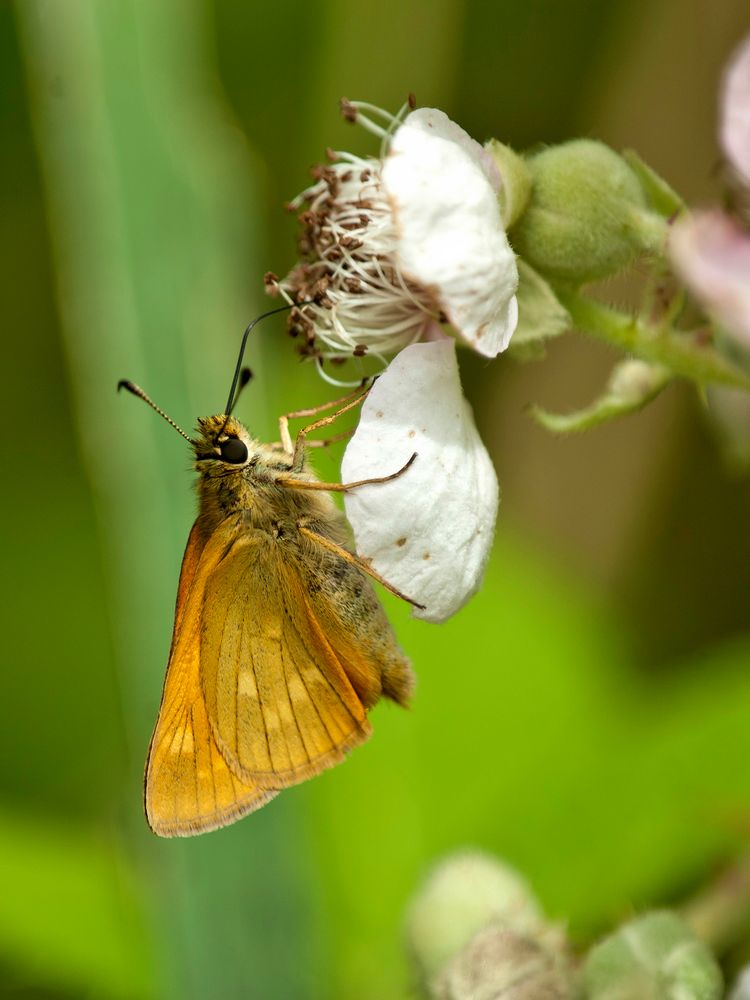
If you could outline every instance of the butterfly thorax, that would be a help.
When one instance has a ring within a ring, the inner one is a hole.
[[[313,525],[328,537],[341,541],[346,537],[345,523],[342,515],[328,494],[284,485],[285,480],[319,481],[304,456],[296,466],[294,458],[279,446],[263,444],[254,439],[238,420],[220,415],[199,420],[195,467],[199,475],[198,485],[201,519],[213,528],[228,517],[242,513],[248,527],[266,531],[275,537],[292,534],[299,521]]]

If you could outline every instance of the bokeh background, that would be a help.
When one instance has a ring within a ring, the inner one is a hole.
[[[484,589],[463,613],[439,628],[409,620],[408,610],[385,600],[420,678],[412,712],[376,708],[374,738],[342,767],[289,792],[238,825],[191,841],[159,841],[147,832],[141,809],[142,765],[160,694],[179,566],[194,506],[187,448],[146,406],[113,391],[120,377],[136,379],[182,425],[222,408],[242,328],[264,305],[262,275],[294,261],[294,225],[282,208],[329,146],[376,152],[372,139],[338,119],[338,97],[360,97],[395,111],[411,89],[421,104],[441,106],[480,140],[494,136],[520,147],[584,135],[635,148],[692,203],[717,197],[715,107],[721,65],[750,25],[746,0],[496,0],[246,3],[239,0],[21,0],[0,5],[3,404],[2,692],[0,701],[0,994],[33,998],[405,998],[411,991],[400,933],[405,902],[433,859],[466,843],[497,852],[526,873],[547,908],[582,943],[633,911],[682,899],[744,845],[750,833],[750,485],[726,460],[700,399],[679,385],[640,415],[573,440],[552,438],[523,413],[530,400],[563,410],[593,399],[614,359],[607,350],[572,333],[553,345],[542,363],[462,358],[465,384],[504,487],[496,548]],[[257,375],[238,412],[260,438],[273,439],[277,413],[330,397],[330,389],[299,361],[275,319],[253,338],[248,359]],[[336,453],[320,466],[335,476]]]

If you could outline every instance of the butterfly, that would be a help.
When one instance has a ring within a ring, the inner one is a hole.
[[[149,748],[145,776],[145,813],[151,830],[162,837],[189,836],[220,828],[263,806],[282,789],[308,779],[341,762],[346,752],[367,740],[372,730],[366,714],[382,696],[406,707],[415,682],[409,662],[399,646],[368,576],[414,605],[350,549],[345,518],[330,494],[402,475],[416,456],[391,476],[347,484],[322,483],[309,464],[307,435],[360,402],[366,392],[280,418],[280,445],[258,443],[231,413],[242,385],[241,350],[225,413],[199,420],[197,437],[191,439],[136,385],[125,380],[119,385],[145,400],[191,443],[198,475],[199,512],[189,536],[180,574],[172,640],[158,717]],[[289,418],[313,415],[340,404],[336,412],[302,429],[293,443],[288,428]]]

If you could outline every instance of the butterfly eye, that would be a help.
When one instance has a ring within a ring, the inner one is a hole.
[[[220,455],[222,460],[234,464],[240,464],[246,462],[248,455],[248,451],[246,445],[236,437],[231,437],[220,443]]]

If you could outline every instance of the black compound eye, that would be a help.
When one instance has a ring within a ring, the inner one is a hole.
[[[231,437],[220,443],[220,456],[223,461],[235,464],[240,464],[245,462],[248,457],[248,451],[246,445],[242,441],[235,437]]]

